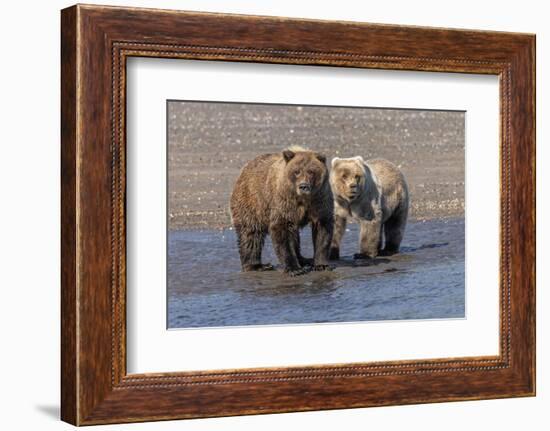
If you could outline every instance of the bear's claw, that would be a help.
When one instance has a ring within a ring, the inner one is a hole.
[[[312,268],[313,271],[332,271],[333,269],[334,268],[330,265],[326,264],[320,264],[318,265],[314,265]]]
[[[247,264],[242,267],[243,272],[262,271],[268,271],[276,269],[269,263],[265,264]]]
[[[270,263],[266,263],[268,264],[262,264],[258,271],[270,271],[275,270],[274,266]]]
[[[293,277],[303,275],[309,272],[309,269],[305,267],[301,268],[295,269],[289,269],[284,271],[288,276]]]

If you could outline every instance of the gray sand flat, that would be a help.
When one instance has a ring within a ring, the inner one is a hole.
[[[169,206],[169,229],[194,229],[225,228],[230,227],[229,198],[234,182],[245,163],[260,154],[280,151],[290,145],[301,145],[314,150],[324,152],[329,158],[361,155],[365,158],[384,157],[401,167],[410,185],[412,207],[410,218],[416,220],[443,217],[464,217],[464,201],[465,113],[457,112],[319,107],[183,102],[168,102],[169,126],[168,130]]]

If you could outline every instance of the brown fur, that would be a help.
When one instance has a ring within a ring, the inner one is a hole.
[[[260,155],[245,165],[240,174],[233,189],[230,204],[232,219],[237,235],[242,271],[273,269],[270,264],[264,265],[261,261],[261,254],[266,234],[270,235],[278,258],[286,273],[297,275],[307,272],[309,264],[313,264],[313,270],[330,269],[328,265],[328,256],[333,227],[333,199],[329,182],[325,156],[298,147],[285,150],[281,153]],[[314,259],[305,259],[300,252],[300,240],[299,229],[310,223],[312,227],[314,250]]]
[[[335,225],[330,254],[331,259],[339,259],[340,242],[345,231],[347,219],[353,219],[360,223],[360,236],[359,253],[353,257],[357,258],[374,257],[378,255],[390,255],[398,252],[404,233],[408,214],[409,198],[407,183],[401,171],[392,163],[384,159],[376,159],[365,161],[360,156],[352,158],[344,159],[337,158],[333,159],[330,180],[335,200]],[[385,244],[382,248],[383,235],[385,239]]]

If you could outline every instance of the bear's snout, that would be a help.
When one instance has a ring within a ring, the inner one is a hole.
[[[348,185],[348,191],[349,197],[353,199],[354,198],[358,195],[359,191],[359,184],[355,183],[352,183]]]
[[[298,186],[299,191],[302,193],[307,193],[311,192],[311,184],[308,182],[301,182]]]

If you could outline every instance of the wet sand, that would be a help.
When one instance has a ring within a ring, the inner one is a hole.
[[[445,217],[464,217],[464,112],[455,112],[346,108],[304,107],[299,106],[168,102],[168,165],[169,229],[206,229],[230,227],[229,198],[234,182],[245,163],[262,153],[277,152],[291,145],[300,145],[325,153],[330,159],[335,156],[346,157],[361,155],[365,158],[383,157],[400,166],[408,182],[411,196],[410,220],[421,220]]]
[[[449,318],[465,318],[464,271],[464,220],[452,219],[410,222],[400,255],[369,260],[354,260],[352,256],[356,252],[358,233],[357,225],[351,225],[345,237],[341,260],[333,262],[334,270],[330,272],[312,272],[300,277],[287,277],[279,271],[256,273],[240,273],[239,255],[235,251],[235,236],[232,230],[187,231],[172,231],[169,237],[168,290],[168,328],[178,328],[362,321]],[[312,256],[311,236],[308,228],[303,230],[302,241],[305,256]],[[264,262],[277,263],[270,241],[266,241]]]

